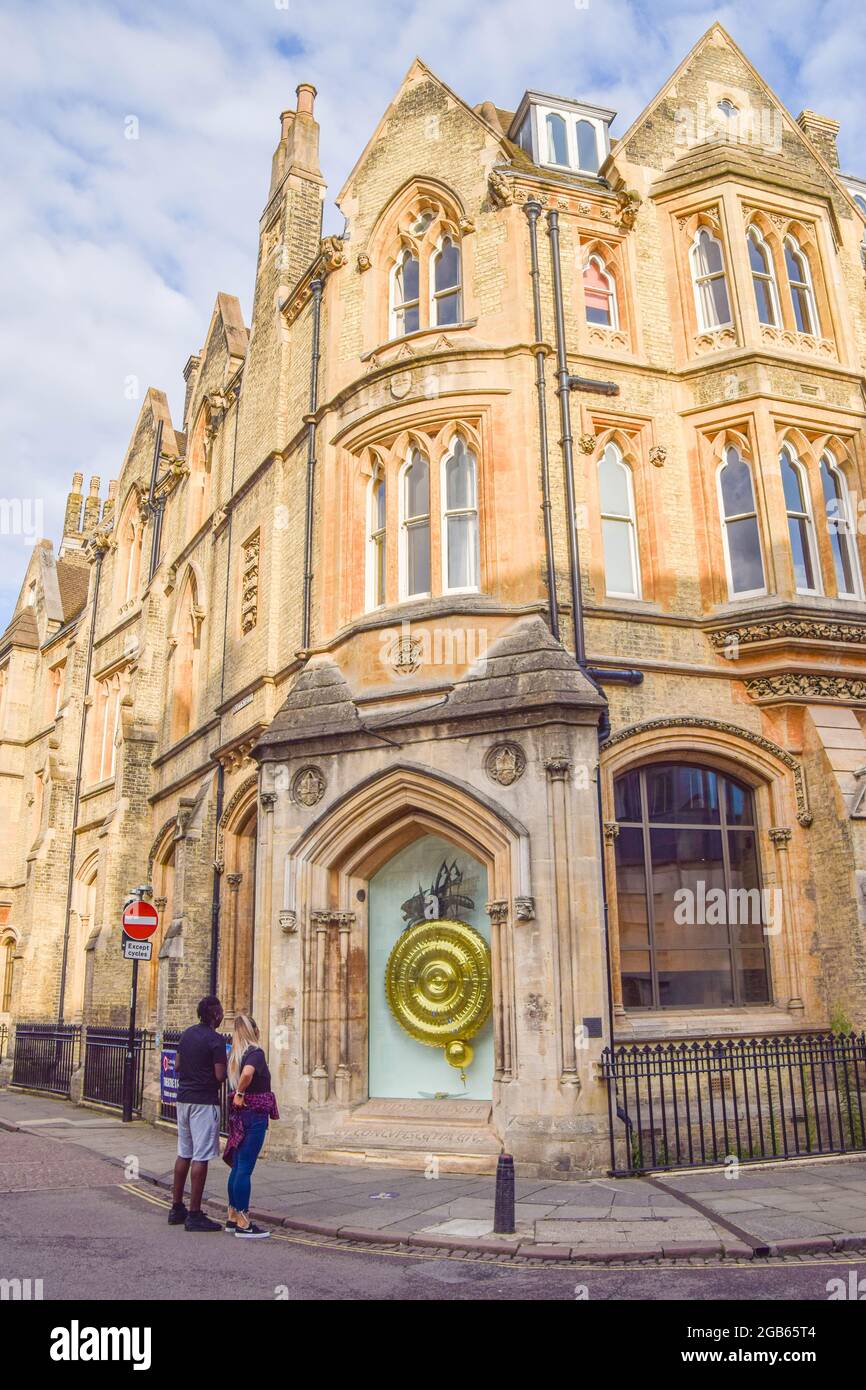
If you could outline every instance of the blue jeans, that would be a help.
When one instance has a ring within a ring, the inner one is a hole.
[[[228,1178],[228,1202],[236,1211],[247,1212],[250,1199],[252,1173],[263,1144],[268,1125],[268,1117],[264,1112],[251,1112],[243,1116],[244,1136],[235,1154],[235,1161]]]

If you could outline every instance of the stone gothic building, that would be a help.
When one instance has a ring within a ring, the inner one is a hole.
[[[120,959],[120,907],[131,888],[150,884],[161,924],[139,999],[139,1024],[161,1032],[190,1022],[197,999],[215,987],[230,1015],[251,1009],[261,1026],[281,1109],[273,1145],[305,1160],[383,1158],[487,1169],[504,1144],[525,1172],[563,1174],[607,1165],[608,1107],[598,1059],[610,1041],[764,1035],[866,1024],[866,620],[864,527],[866,338],[866,184],[839,170],[835,121],[805,110],[795,121],[721,27],[713,25],[628,130],[613,136],[614,111],[531,90],[512,111],[467,103],[416,60],[337,196],[346,230],[324,239],[314,88],[303,83],[282,124],[262,216],[251,327],[233,296],[219,293],[201,350],[188,358],[184,418],[172,421],[164,393],[150,389],[107,501],[75,475],[61,548],[38,544],[0,648],[0,955],[3,1023],[37,1019],[120,1025],[128,1010],[129,966]],[[757,917],[705,910],[711,899],[761,905]],[[145,1114],[157,1115],[156,1065],[145,1089]]]

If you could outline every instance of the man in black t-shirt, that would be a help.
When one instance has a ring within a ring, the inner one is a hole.
[[[197,1232],[222,1230],[221,1224],[210,1219],[200,1209],[210,1159],[219,1158],[219,1108],[220,1088],[226,1076],[226,1049],[224,1040],[217,1031],[224,1015],[219,998],[210,996],[200,1000],[197,1011],[200,1023],[185,1030],[178,1044],[176,1067],[178,1079],[177,1111],[178,1151],[173,1180],[173,1204],[168,1217],[169,1225],[184,1224],[187,1231]],[[186,1178],[190,1173],[190,1205],[188,1211],[183,1200]]]

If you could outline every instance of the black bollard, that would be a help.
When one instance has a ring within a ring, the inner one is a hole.
[[[515,1198],[513,1157],[508,1154],[500,1154],[497,1164],[495,1200],[494,1234],[512,1234],[515,1230]]]

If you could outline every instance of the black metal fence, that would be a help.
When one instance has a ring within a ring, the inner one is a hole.
[[[71,1075],[78,1065],[81,1031],[80,1026],[31,1023],[17,1023],[15,1031],[12,1085],[64,1095],[68,1094]]]
[[[220,1089],[220,1133],[224,1136],[228,1134],[228,1085],[226,1079]],[[165,1029],[162,1035],[162,1049],[171,1049],[176,1047],[184,1030],[176,1029]],[[160,1099],[160,1119],[176,1124],[176,1105]],[[220,1034],[227,1044],[231,1042],[231,1034]]]
[[[744,1162],[866,1150],[866,1033],[762,1037],[735,1040],[616,1046],[602,1051],[602,1074],[608,1084],[612,1172],[623,1175],[654,1170],[716,1165],[734,1159]]]
[[[89,1027],[86,1032],[83,1099],[109,1107],[122,1108],[124,1060],[128,1041],[128,1029],[117,1027]],[[141,1113],[147,1053],[153,1042],[152,1034],[139,1028],[134,1037],[133,1112]]]

